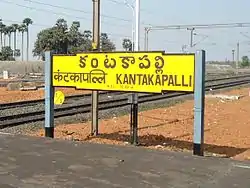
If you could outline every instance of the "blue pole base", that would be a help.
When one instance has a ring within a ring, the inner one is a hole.
[[[194,143],[193,146],[193,155],[204,156],[204,152],[203,148],[201,144],[198,144]]]
[[[54,127],[45,127],[45,137],[55,138],[54,137]]]

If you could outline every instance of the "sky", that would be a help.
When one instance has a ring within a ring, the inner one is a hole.
[[[249,14],[250,0],[182,0],[141,0],[140,48],[144,51],[144,28],[150,25],[155,26],[180,25],[212,24],[243,23],[250,23]],[[38,33],[43,29],[53,26],[58,18],[65,18],[70,25],[73,21],[80,21],[81,25],[81,30],[92,30],[92,0],[0,0],[0,18],[6,24],[21,23],[24,18],[28,17],[32,19],[34,23],[30,27],[30,59],[34,59],[32,56],[32,50]],[[240,44],[240,57],[244,55],[250,55],[250,27],[240,28],[231,28],[195,29],[194,39],[195,49],[202,49],[206,50],[207,56],[207,60],[232,60],[232,50],[236,50],[237,42]],[[117,50],[123,50],[121,44],[123,38],[131,38],[132,28],[133,12],[131,8],[124,3],[124,0],[101,0],[101,32],[106,32],[112,41],[116,44]],[[190,31],[185,29],[181,30],[153,30],[149,32],[149,50],[165,51],[171,53],[177,53],[181,52],[183,45],[189,47],[190,43]],[[134,0],[127,0],[129,4],[133,5]],[[18,36],[18,47],[22,39]],[[55,6],[65,7],[63,9]]]

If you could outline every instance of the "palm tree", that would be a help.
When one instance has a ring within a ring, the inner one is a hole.
[[[80,22],[78,21],[73,21],[72,26],[74,26],[74,27],[79,29],[80,27]]]
[[[27,32],[27,28],[25,24],[21,24],[20,26],[19,24],[18,31],[21,32],[22,40],[21,39],[22,53],[21,51],[22,57],[22,61],[24,61],[24,52],[23,54],[24,50],[24,32]]]
[[[3,23],[1,18],[0,21],[0,41],[1,49],[0,50],[1,50],[3,46],[2,45],[2,41],[3,43],[2,38],[2,31]]]
[[[93,38],[92,37],[92,32],[89,30],[85,30],[83,33],[84,38],[89,39]]]
[[[33,24],[33,21],[29,18],[25,18],[23,21],[23,25],[24,23],[26,27],[27,37],[27,52],[26,50],[27,55],[26,53],[27,57],[26,56],[27,60],[28,61],[29,47],[29,25]]]
[[[7,33],[9,40],[9,46],[11,49],[11,35],[13,32],[14,31],[12,26],[7,26],[6,30],[7,28]]]
[[[12,24],[12,26],[14,34],[14,47],[13,56],[15,57],[16,48],[17,40],[16,38],[19,25],[17,24]]]
[[[7,30],[7,26],[5,25],[2,26],[3,40],[3,47],[7,46],[6,45],[6,40]]]
[[[61,19],[61,18],[57,20],[55,26],[58,28],[64,30],[62,31],[66,31],[68,29],[67,22],[65,19]]]
[[[3,21],[0,21],[0,40],[1,50],[3,46],[3,35],[2,37],[4,29],[5,25],[1,22]]]
[[[127,51],[131,51],[132,49],[132,43],[130,39],[125,39],[127,38],[123,39],[122,45],[126,52]]]
[[[3,31],[4,35],[4,47],[8,46],[6,43],[6,36],[10,35],[9,34],[10,29],[9,26],[5,26]]]

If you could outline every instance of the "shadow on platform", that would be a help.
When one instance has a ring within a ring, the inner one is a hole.
[[[138,141],[140,146],[146,147],[163,145],[164,142],[164,144],[163,148],[166,147],[166,149],[171,148],[171,149],[181,151],[179,150],[188,151],[186,150],[192,151],[193,147],[193,143],[192,142],[175,139],[162,136],[163,135],[156,135],[150,134],[148,135],[138,136]],[[239,148],[226,146],[222,146],[210,144],[204,144],[204,151],[207,152],[225,156],[226,157],[233,157],[242,153],[249,149],[250,148]],[[127,134],[123,134],[119,132],[114,132],[116,133],[104,134],[99,134],[97,137],[99,138],[123,142],[130,142],[130,136]],[[96,137],[90,137],[86,139],[83,141],[88,141]],[[187,134],[179,137],[188,136],[188,134]]]

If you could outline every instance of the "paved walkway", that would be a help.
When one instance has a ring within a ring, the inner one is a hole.
[[[92,144],[84,144],[65,141],[59,141],[48,139],[6,135],[0,134],[0,188],[11,188],[15,187],[26,188],[62,188],[66,187],[79,188],[166,188],[194,188],[198,187],[205,188],[229,188],[234,187],[245,188],[249,188],[250,184],[250,164],[233,161],[226,159],[194,157],[188,154],[156,151],[152,151],[141,148],[112,146]]]

